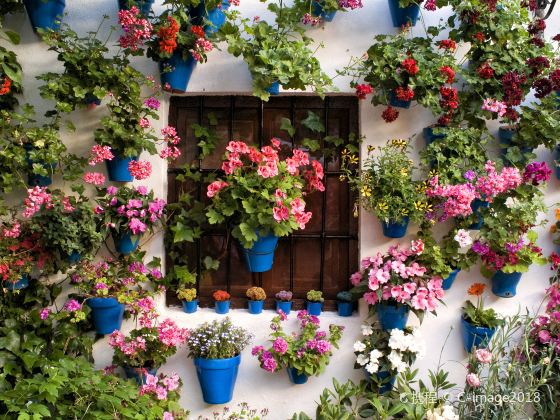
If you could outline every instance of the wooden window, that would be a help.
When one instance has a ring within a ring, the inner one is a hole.
[[[313,217],[304,230],[280,239],[272,270],[264,273],[250,273],[245,268],[239,245],[231,241],[225,250],[225,231],[212,228],[207,230],[199,241],[185,245],[184,251],[199,275],[201,271],[201,256],[210,254],[214,258],[221,254],[220,268],[209,276],[198,277],[197,287],[201,304],[205,306],[212,304],[211,293],[221,288],[232,294],[232,307],[245,307],[245,290],[252,286],[262,286],[268,294],[267,307],[273,307],[275,293],[283,289],[294,291],[295,308],[300,308],[308,289],[322,290],[325,298],[325,309],[334,309],[336,293],[349,288],[349,277],[358,267],[358,219],[353,216],[354,196],[346,182],[340,181],[340,156],[336,156],[325,165],[324,193],[315,192],[306,199]],[[311,111],[320,117],[327,135],[348,138],[350,133],[358,134],[358,106],[356,97],[336,95],[322,99],[306,96],[286,96],[272,97],[268,103],[246,96],[197,96],[175,97],[171,99],[169,123],[177,128],[182,140],[182,155],[168,171],[168,202],[176,202],[183,186],[176,179],[181,164],[195,162],[199,151],[192,124],[208,125],[209,115],[213,114],[219,122],[215,128],[220,140],[214,153],[197,164],[204,171],[211,172],[220,167],[225,147],[230,140],[243,140],[249,144],[260,146],[267,144],[275,136],[291,147],[300,147],[303,139],[314,136],[301,123]],[[280,128],[283,118],[289,118],[297,131],[293,139]],[[198,199],[204,199],[206,185],[197,185]],[[326,164],[320,150],[310,155]],[[168,303],[174,300],[168,295]]]

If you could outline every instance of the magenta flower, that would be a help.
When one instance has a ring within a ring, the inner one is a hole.
[[[288,344],[283,338],[279,337],[273,342],[273,350],[282,355],[285,354],[288,349]]]
[[[146,231],[147,227],[144,223],[137,218],[131,218],[128,225],[128,226],[131,231],[134,235],[137,235]]]
[[[160,102],[155,98],[153,97],[149,97],[151,98],[147,98],[144,102],[144,104],[147,108],[155,110],[158,110],[160,106]]]
[[[81,305],[77,300],[73,299],[67,301],[64,306],[63,309],[64,309],[69,312],[73,312],[77,311],[81,309]]]
[[[49,317],[50,313],[50,309],[48,308],[43,308],[40,312],[40,318],[41,320],[45,320]]]

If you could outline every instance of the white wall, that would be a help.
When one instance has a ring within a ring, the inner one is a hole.
[[[323,388],[331,385],[331,377],[341,380],[361,378],[361,373],[353,369],[352,344],[359,334],[360,317],[356,314],[351,318],[338,318],[333,312],[321,316],[325,328],[330,322],[346,326],[340,350],[336,351],[330,366],[321,377],[311,378],[306,385],[291,385],[285,373],[272,375],[260,369],[255,358],[251,357],[248,348],[244,353],[232,406],[239,402],[246,401],[256,408],[268,407],[271,411],[270,419],[286,419],[294,412],[304,410],[312,416],[316,401]],[[334,21],[323,27],[309,30],[311,35],[327,46],[317,53],[325,71],[334,77],[335,69],[343,67],[352,55],[362,55],[378,33],[394,33],[386,0],[365,0],[363,9],[346,13],[338,13]],[[475,266],[471,271],[460,273],[453,287],[445,297],[446,307],[439,310],[437,317],[427,316],[422,326],[429,347],[428,356],[417,364],[423,376],[437,365],[440,350],[449,331],[453,328],[442,358],[451,372],[450,379],[462,385],[465,371],[461,365],[467,357],[462,348],[459,324],[460,308],[465,298],[467,287],[474,281],[485,281]],[[55,57],[32,31],[26,14],[7,17],[6,25],[22,34],[22,44],[15,49],[23,66],[25,92],[22,102],[35,103],[40,113],[48,108],[36,90],[41,83],[34,79],[40,73],[61,69]],[[250,75],[243,61],[232,57],[225,51],[210,52],[208,63],[197,67],[189,84],[189,94],[237,92],[250,95],[251,87]],[[361,132],[367,139],[363,147],[383,144],[387,139],[413,137],[434,120],[429,111],[416,107],[401,111],[400,119],[388,125],[380,118],[382,107],[374,108],[366,101],[362,101],[360,111]],[[533,267],[523,278],[516,297],[511,299],[487,298],[487,303],[505,314],[512,314],[525,307],[535,311],[541,302],[549,274],[547,267]],[[117,0],[68,0],[66,8],[68,15],[65,21],[80,34],[95,30],[104,14],[111,15],[110,23],[116,25]],[[163,372],[178,372],[185,383],[181,401],[184,407],[190,409],[194,418],[201,414],[209,416],[220,407],[204,405],[191,360],[186,359],[186,350],[182,349],[162,368]],[[93,111],[79,111],[70,116],[78,129],[76,133],[65,135],[64,140],[72,151],[86,154],[93,142],[93,132],[104,109],[100,107]],[[372,216],[363,212],[360,227],[361,256],[367,256],[384,249],[394,242],[383,237],[378,221]],[[260,316],[253,316],[242,310],[234,310],[230,313],[235,323],[244,326],[257,335],[254,344],[265,344],[268,333],[268,322],[273,316],[272,310]],[[204,321],[220,317],[207,308],[192,315],[185,314],[174,308],[169,309],[160,301],[162,316],[172,317],[183,327],[193,327]],[[166,197],[166,168],[159,158],[151,157],[154,171],[147,184],[161,197]],[[246,16],[268,17],[265,6],[256,0],[243,0],[240,9]],[[110,364],[111,351],[103,339],[95,345],[96,366],[103,367]],[[547,189],[547,204],[552,206],[560,197],[558,180],[553,179]],[[157,66],[148,59],[136,59],[135,64],[140,71],[157,76]],[[145,246],[150,255],[160,256],[164,253],[161,237],[157,237]],[[547,21],[549,39],[560,27],[560,12],[556,11],[554,16]],[[435,24],[439,19],[447,17],[447,10],[424,13],[427,24]],[[539,242],[547,254],[552,250],[551,238],[547,230],[542,230]],[[167,119],[168,97],[162,103],[161,118],[156,128],[165,125]],[[335,79],[338,90],[349,93],[348,80],[339,77]],[[552,158],[547,151],[538,150],[539,158],[553,164]],[[423,30],[420,23],[413,31],[421,36]],[[421,136],[415,141],[419,149],[424,144]],[[555,210],[551,206],[548,219],[553,220]],[[365,317],[366,311],[362,304],[361,316]],[[133,326],[125,325],[123,330],[129,330]],[[162,9],[157,1],[156,12]],[[112,36],[116,42],[119,31]]]

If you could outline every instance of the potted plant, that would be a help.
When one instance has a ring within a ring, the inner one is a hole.
[[[371,312],[376,313],[382,328],[387,331],[393,329],[404,329],[408,318],[409,312],[413,311],[421,322],[426,311],[434,313],[444,294],[442,287],[442,279],[437,276],[432,276],[428,268],[419,263],[421,257],[424,252],[424,242],[419,239],[411,242],[409,246],[405,247],[398,245],[391,246],[385,254],[378,253],[373,257],[364,258],[361,263],[361,270],[353,274],[350,279],[354,287],[351,291],[356,296],[363,297],[371,307]]]
[[[319,316],[321,313],[322,307],[324,300],[323,296],[321,291],[311,290],[306,293],[306,309],[310,315]]]
[[[203,25],[206,33],[208,35],[215,33],[222,27],[228,17],[225,12],[228,10],[231,4],[238,5],[238,3],[234,0],[187,0],[186,3],[192,3],[189,7],[189,13],[192,17],[192,22],[197,25]]]
[[[161,276],[159,269],[152,264],[146,265],[131,256],[116,260],[104,260],[94,263],[87,261],[82,262],[70,276],[71,282],[85,297],[85,302],[91,310],[93,323],[97,333],[103,335],[110,334],[116,330],[120,330],[125,310],[126,303],[131,311],[136,310],[135,302],[145,302],[149,308],[154,309],[153,299],[149,298],[150,294],[143,286],[146,282],[158,280]]]
[[[482,294],[483,294],[486,286],[481,283],[473,283],[468,290],[468,294],[477,297],[477,302],[476,306],[469,300],[465,302],[463,309],[463,314],[461,319],[463,343],[465,351],[469,352],[474,348],[486,348],[498,326],[502,325],[503,321],[497,313],[492,308],[484,309]]]
[[[282,322],[288,318],[282,312],[272,319],[270,339],[272,346],[265,350],[263,346],[257,346],[252,349],[252,354],[258,358],[261,368],[270,372],[276,372],[285,368],[292,383],[297,384],[303,384],[307,382],[309,376],[317,376],[324,371],[332,355],[332,348],[338,348],[338,344],[342,336],[343,327],[331,324],[328,332],[319,330],[320,324],[319,319],[305,311],[300,311],[297,316],[299,331],[293,334],[284,333]]]
[[[248,66],[253,79],[253,94],[266,102],[271,95],[278,95],[280,86],[286,89],[306,90],[308,87],[321,96],[332,85],[332,81],[321,69],[319,60],[315,56],[316,47],[312,47],[313,40],[305,35],[305,28],[301,26],[299,13],[293,13],[293,9],[285,8],[281,1],[279,5],[270,3],[268,9],[276,15],[276,24],[272,25],[263,20],[251,20],[247,18],[242,18],[238,11],[226,12],[230,19],[224,24],[218,33],[217,41],[226,41],[228,45],[228,51],[236,57],[242,56]]]
[[[352,294],[348,291],[342,291],[337,294],[336,298],[337,296],[338,314],[340,316],[347,317],[352,316],[353,311],[354,307],[354,300]]]
[[[289,315],[291,311],[292,303],[292,299],[293,295],[291,291],[282,290],[275,294],[276,304],[276,310],[279,311],[279,310],[283,312],[287,315]]]
[[[65,4],[65,0],[23,0],[25,6],[32,26],[34,30],[42,29],[43,30],[59,30],[60,22],[64,15]]]
[[[29,283],[29,277],[35,265],[37,245],[33,236],[29,235],[23,221],[13,218],[7,222],[2,222],[0,230],[0,272],[1,288],[9,290],[19,290],[28,287]]]
[[[452,286],[457,276],[461,270],[467,270],[475,264],[478,256],[471,249],[474,240],[469,231],[464,228],[456,227],[451,230],[442,238],[441,245],[441,251],[444,259],[451,270],[449,274],[444,279],[442,285],[443,290],[449,290]]]
[[[198,301],[196,288],[181,288],[177,290],[177,297],[182,301],[183,309],[184,313],[193,313],[197,311]]]
[[[424,0],[421,0],[417,2],[413,0],[388,0],[389,7],[392,21],[394,27],[398,27],[415,26],[417,21],[420,9],[419,6]]]
[[[230,306],[230,300],[231,296],[228,292],[221,290],[216,290],[212,295],[215,302],[215,309],[216,313],[221,314],[225,314],[229,312]]]
[[[165,201],[154,197],[153,191],[148,191],[146,186],[130,187],[124,186],[119,188],[112,186],[99,190],[97,201],[98,205],[96,211],[103,227],[110,232],[113,238],[117,252],[127,255],[135,251],[143,234],[147,231],[152,231],[164,219]]]
[[[170,319],[166,319],[157,325],[145,326],[131,330],[126,336],[117,330],[111,333],[108,343],[115,350],[112,361],[114,365],[123,367],[127,378],[135,379],[139,385],[146,384],[146,378],[147,374],[155,376],[157,371],[166,361],[170,357],[175,354],[177,350],[187,339],[188,331],[177,326],[175,322]]]
[[[252,272],[262,272],[271,270],[278,238],[288,235],[297,229],[304,229],[313,214],[305,211],[304,195],[316,190],[323,191],[323,167],[317,160],[310,161],[308,154],[300,149],[294,149],[291,156],[283,160],[279,159],[280,143],[279,139],[271,139],[271,145],[263,146],[260,150],[241,141],[229,142],[222,168],[226,174],[210,184],[207,189],[207,196],[211,199],[211,203],[207,208],[206,215],[210,224],[214,224],[226,222],[233,226],[232,235],[241,244],[248,270]]]
[[[330,22],[333,20],[338,11],[346,11],[347,8],[352,10],[363,7],[361,0],[356,1],[340,0],[299,0],[294,3],[293,7],[298,11],[300,16],[302,16],[302,23],[314,26],[318,25],[321,21]]]
[[[3,63],[3,67],[0,71],[0,110],[13,110],[18,105],[18,101],[15,95],[21,93],[22,93],[22,70],[21,66],[17,60],[16,54],[12,51],[0,45],[0,61]],[[19,37],[12,32],[0,30],[0,37],[7,39],[13,44],[19,44]]]
[[[355,342],[353,346],[356,357],[354,369],[363,369],[368,381],[372,383],[379,394],[384,394],[391,390],[395,382],[397,374],[402,373],[414,364],[415,360],[425,357],[426,348],[425,343],[418,329],[407,328],[403,330],[393,329],[389,331],[374,328],[367,323],[361,326],[363,338]]]
[[[251,314],[258,314],[262,313],[262,311],[266,297],[265,291],[260,287],[251,287],[246,291],[246,295],[248,298],[248,309]]]
[[[413,166],[412,161],[409,157],[409,143],[404,140],[391,140],[384,146],[379,148],[379,154],[369,154],[360,173],[352,167],[354,156],[347,153],[343,155],[343,163],[342,168],[351,186],[358,194],[357,204],[362,206],[366,211],[371,212],[378,217],[381,222],[384,236],[392,238],[399,238],[405,236],[409,221],[421,222],[427,209],[426,199],[419,188],[419,183],[413,180],[412,176]]]
[[[228,402],[232,399],[239,366],[241,359],[241,351],[252,341],[252,336],[246,329],[232,325],[230,318],[219,321],[207,322],[190,331],[187,339],[188,357],[193,358],[204,401],[208,404],[223,404]]]
[[[144,16],[148,16],[151,10],[154,0],[118,0],[119,10],[123,11],[125,10],[129,10],[133,7],[137,7]]]

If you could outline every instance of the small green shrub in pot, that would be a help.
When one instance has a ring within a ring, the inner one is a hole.
[[[339,302],[345,302],[349,303],[353,301],[353,296],[351,292],[347,291],[342,291],[338,293],[337,293],[336,297]]]
[[[182,288],[178,289],[176,294],[179,300],[190,302],[193,301],[197,298],[197,292],[195,288]]]
[[[306,297],[308,302],[317,302],[322,303],[324,300],[323,296],[321,291],[311,290],[307,292]]]

